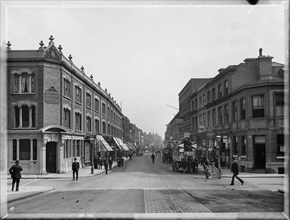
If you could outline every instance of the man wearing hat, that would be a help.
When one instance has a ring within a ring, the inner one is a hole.
[[[79,162],[77,162],[77,158],[74,158],[74,162],[72,164],[73,177],[74,178],[72,179],[77,181],[78,179],[79,164]],[[76,175],[76,179],[75,177]]]
[[[14,188],[16,182],[16,191],[20,190],[19,189],[19,185],[21,177],[21,171],[23,170],[21,166],[19,164],[19,160],[16,160],[14,165],[9,169],[9,173],[11,174],[12,182],[12,191],[14,191]]]

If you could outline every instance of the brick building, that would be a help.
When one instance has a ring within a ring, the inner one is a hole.
[[[55,47],[52,35],[46,48],[41,40],[39,49],[33,50],[11,50],[11,44],[7,43],[7,58],[8,132],[8,167],[12,165],[16,159],[20,160],[24,169],[23,173],[36,174],[61,173],[70,171],[73,158],[77,157],[83,166],[92,162],[92,155],[98,154],[109,154],[113,157],[119,149],[117,147],[112,149],[101,135],[122,138],[122,129],[121,120],[123,116],[120,107],[106,89],[102,89],[100,83],[96,84],[93,79],[85,74],[83,67],[79,69],[74,65],[71,55],[67,58],[63,55],[61,46]]]
[[[263,55],[260,49],[258,58],[246,58],[243,63],[236,65],[231,65],[227,67],[219,70],[219,74],[199,88],[194,90],[190,95],[191,105],[191,128],[185,131],[190,133],[190,137],[192,141],[197,143],[198,147],[204,150],[204,153],[208,154],[209,158],[214,159],[218,154],[222,167],[230,167],[232,157],[236,157],[240,166],[242,171],[278,172],[282,173],[284,169],[284,65],[272,61],[272,57]]]

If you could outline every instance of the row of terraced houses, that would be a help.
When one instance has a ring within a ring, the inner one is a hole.
[[[130,120],[122,114],[122,109],[107,90],[102,88],[100,83],[95,83],[93,78],[86,75],[83,67],[79,68],[73,63],[71,54],[68,58],[63,55],[61,46],[56,47],[52,35],[47,48],[41,40],[39,49],[33,50],[12,50],[10,42],[7,43],[7,68],[8,120],[8,168],[17,160],[20,160],[24,169],[23,174],[64,173],[70,171],[74,156],[78,159],[82,166],[91,165],[93,160],[94,156],[112,156],[115,161],[118,156],[123,156],[131,150],[136,150],[135,143],[124,142],[132,140],[123,131],[129,132]],[[140,145],[142,131],[134,125],[136,129],[130,131],[130,136],[135,135],[131,132],[136,130]]]
[[[254,172],[284,173],[284,149],[285,151],[284,139],[284,65],[276,62],[272,62],[273,57],[263,55],[260,48],[258,58],[246,58],[243,63],[236,65],[231,65],[226,68],[221,68],[216,76],[212,78],[191,78],[179,94],[179,112],[170,122],[167,126],[165,137],[166,141],[170,141],[181,142],[186,136],[201,150],[211,159],[215,151],[220,159],[220,165],[223,167],[229,167],[233,158],[237,158],[241,171]]]

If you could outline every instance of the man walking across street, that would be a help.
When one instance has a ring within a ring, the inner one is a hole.
[[[20,167],[19,162],[20,161],[16,160],[14,165],[9,169],[9,173],[11,174],[12,182],[12,191],[14,191],[14,187],[16,182],[16,191],[20,190],[19,189],[19,185],[21,177],[21,171],[23,170],[21,166]]]
[[[77,158],[74,158],[74,162],[72,164],[73,177],[74,178],[72,179],[77,181],[78,179],[79,164],[79,162],[77,162]],[[76,175],[76,179],[75,177]]]
[[[232,165],[231,170],[233,173],[232,180],[230,185],[234,185],[234,179],[235,177],[240,181],[243,186],[244,182],[244,181],[238,177],[239,171],[238,165],[235,158],[233,158],[233,162]]]

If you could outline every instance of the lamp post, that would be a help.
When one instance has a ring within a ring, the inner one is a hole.
[[[217,167],[221,174],[222,174],[221,170],[220,161],[220,153],[221,143],[221,139],[222,137],[218,135],[216,136],[217,140],[217,148],[218,162],[217,160],[218,164],[218,167]]]

